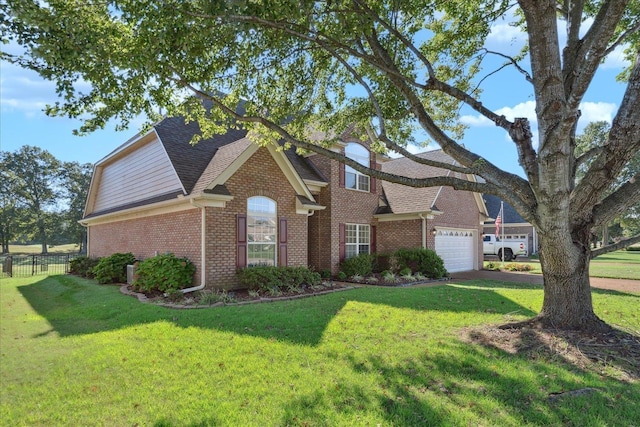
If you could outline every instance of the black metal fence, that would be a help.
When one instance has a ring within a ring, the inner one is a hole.
[[[69,261],[81,255],[77,254],[36,254],[32,255],[1,255],[0,258],[2,269],[2,277],[20,277],[40,275],[66,274],[69,270]]]

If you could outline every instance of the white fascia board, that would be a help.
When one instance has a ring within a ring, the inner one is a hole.
[[[444,212],[436,211],[428,211],[424,212],[415,212],[399,214],[378,214],[373,216],[380,222],[404,221],[409,220],[421,220],[420,214],[426,219],[431,220],[435,218],[435,216],[441,215]]]

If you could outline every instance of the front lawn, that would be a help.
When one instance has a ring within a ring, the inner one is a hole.
[[[594,277],[623,279],[640,280],[640,251],[626,251],[622,250],[606,254],[593,259],[590,264],[590,276]],[[539,260],[534,260],[523,262],[516,260],[515,263],[520,264],[527,264],[533,269],[529,272],[536,274],[542,274],[541,266]],[[500,261],[496,259],[497,260],[485,261],[485,269],[488,262],[500,265]]]
[[[531,317],[541,307],[542,293],[539,287],[478,281],[419,288],[363,288],[294,301],[194,310],[175,310],[142,303],[120,294],[115,286],[99,286],[92,281],[69,276],[3,279],[0,288],[0,417],[4,425],[270,426],[405,425],[496,425],[507,426],[562,425],[589,425],[628,426],[640,419],[640,372],[625,370],[613,360],[606,365],[580,364],[565,356],[568,343],[535,344],[526,351],[510,352],[484,343],[475,327]],[[640,330],[639,295],[594,289],[594,303],[597,313],[606,321],[638,334]],[[592,388],[591,394],[556,398],[553,394]]]

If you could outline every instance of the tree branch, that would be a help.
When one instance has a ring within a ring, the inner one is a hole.
[[[513,57],[506,55],[502,53],[489,50],[485,48],[481,49],[487,53],[499,56],[504,58],[508,60],[508,62],[512,64],[516,69],[518,71],[525,76],[525,78],[528,82],[533,83],[533,79],[530,74],[530,73],[525,70],[521,67]]]
[[[621,240],[616,244],[604,246],[600,248],[590,251],[590,258],[592,259],[604,254],[619,250],[632,245],[635,243],[640,242],[640,234],[638,235]]]
[[[640,174],[637,174],[611,194],[604,199],[600,204],[596,205],[593,211],[593,227],[597,227],[606,223],[618,216],[635,204],[640,202]]]
[[[601,151],[596,155],[583,178],[573,191],[571,206],[571,217],[577,217],[582,212],[602,199],[605,193],[610,189],[621,172],[630,159],[640,150],[640,109],[637,105],[640,101],[640,51],[630,75],[627,87],[619,109],[613,121],[607,144],[601,147]]]
[[[619,36],[605,51],[604,55],[606,56],[613,52],[617,47],[627,40],[628,37],[640,30],[640,19],[638,22],[629,29]]]
[[[569,67],[565,66],[565,74],[580,70],[566,94],[569,110],[577,109],[599,65],[606,52],[607,47],[624,12],[629,0],[606,0],[602,5],[591,26],[577,48],[572,54],[573,60],[568,63]]]

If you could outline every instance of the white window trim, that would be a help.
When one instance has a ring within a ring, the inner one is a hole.
[[[250,246],[255,245],[273,245],[274,251],[273,266],[278,266],[278,218],[277,213],[278,211],[277,202],[269,197],[261,196],[255,196],[247,198],[247,236],[247,252],[246,256],[247,264],[247,268],[252,266],[250,255]],[[249,210],[249,200],[259,198],[265,199],[274,204],[275,209],[273,215],[275,226],[275,234],[273,243],[255,242],[250,242],[248,237],[249,235],[249,224],[251,216],[271,216],[271,214],[266,214],[262,212],[253,212]]]
[[[345,165],[345,188],[355,191],[366,192],[370,192],[371,186],[371,177],[358,171],[347,165]],[[346,144],[345,151],[345,156],[350,159],[354,160],[364,166],[370,167],[370,152],[362,145],[355,142],[351,142]],[[348,152],[350,145],[351,147],[356,146],[361,148],[367,153],[367,157],[356,153],[350,153]],[[355,181],[356,187],[354,188],[347,186],[347,174],[351,174],[350,173],[355,175]],[[367,178],[367,190],[360,188],[360,176]]]
[[[371,224],[367,224],[345,223],[345,258],[347,259],[351,257],[360,255],[360,246],[366,244],[361,242],[360,241],[360,227],[368,227],[368,234],[369,238],[367,243],[368,249],[367,253],[371,254]],[[356,243],[347,243],[348,229],[349,226],[356,226],[355,234],[356,238]],[[347,256],[348,251],[347,248],[351,246],[351,247],[355,246],[356,250],[355,255]]]

